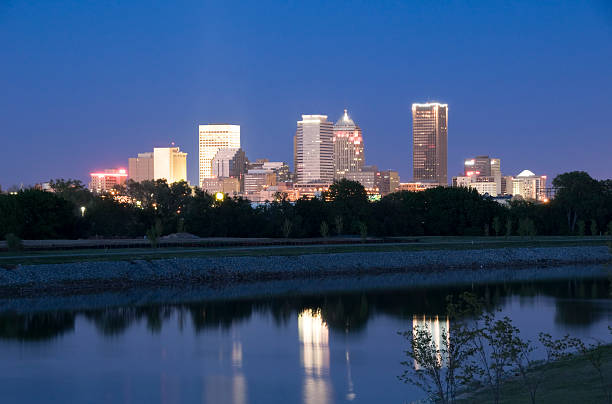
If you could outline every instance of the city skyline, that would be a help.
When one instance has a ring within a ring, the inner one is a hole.
[[[450,104],[448,177],[461,173],[465,157],[484,154],[502,157],[507,172],[515,174],[526,168],[553,177],[563,171],[584,170],[599,179],[611,177],[607,156],[612,148],[612,137],[605,117],[611,105],[612,78],[607,70],[611,63],[612,10],[605,1],[542,3],[518,2],[513,7],[477,2],[470,7],[458,4],[429,6],[419,4],[355,5],[336,8],[326,4],[290,5],[266,1],[258,6],[196,3],[181,8],[163,4],[142,13],[143,2],[114,7],[98,4],[78,8],[66,1],[51,4],[14,1],[0,7],[0,49],[5,56],[0,75],[6,78],[0,105],[3,146],[0,158],[0,183],[2,187],[72,177],[86,182],[88,171],[125,165],[125,157],[175,142],[191,157],[199,153],[193,127],[206,122],[232,122],[242,126],[242,147],[251,155],[291,162],[295,120],[301,113],[325,113],[334,117],[346,107],[367,136],[368,160],[399,171],[402,178],[411,178],[410,103],[439,101]],[[575,149],[574,138],[588,135],[598,147]],[[198,168],[191,159],[187,175],[191,184],[198,184]],[[305,54],[330,49],[320,59],[304,59]],[[316,17],[316,24],[306,31],[295,29]],[[202,16],[217,15],[216,20],[202,25]],[[157,30],[158,21],[165,21],[165,30]],[[28,160],[15,151],[28,151]],[[257,15],[263,6],[271,12]],[[361,63],[346,63],[356,56]],[[107,21],[115,22],[109,33]]]

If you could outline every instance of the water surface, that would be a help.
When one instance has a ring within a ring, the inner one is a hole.
[[[567,333],[582,337],[607,337],[612,315],[610,283],[607,278],[573,278],[561,280],[487,284],[478,286],[401,288],[314,294],[255,299],[192,302],[183,304],[119,307],[90,310],[23,313],[0,312],[0,395],[3,403],[77,403],[336,403],[409,402],[423,397],[420,391],[397,380],[408,342],[396,333],[412,329],[413,324],[425,324],[438,331],[445,327],[444,304],[447,295],[471,290],[511,317],[525,336],[534,339],[541,330],[559,336]]]

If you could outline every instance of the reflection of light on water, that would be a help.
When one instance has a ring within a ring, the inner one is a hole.
[[[230,377],[218,375],[214,375],[210,376],[205,379],[205,398],[204,402],[208,404],[226,403],[237,404],[247,404],[247,386],[245,376],[241,373],[237,373]]]
[[[301,362],[307,374],[314,374],[321,377],[323,370],[329,368],[329,354],[328,337],[329,333],[327,324],[323,322],[320,311],[314,311],[310,309],[306,309],[298,315],[298,326],[299,338],[302,345],[301,358]]]
[[[232,348],[232,365],[237,368],[241,368],[242,366],[242,346],[241,342],[234,342]]]
[[[355,400],[356,396],[356,395],[354,391],[354,387],[351,374],[350,359],[349,351],[347,349],[345,352],[346,363],[347,365],[347,373],[348,391],[346,395],[346,399],[349,401]]]
[[[429,332],[435,345],[435,347],[439,352],[445,349],[449,342],[449,332],[450,324],[447,316],[444,320],[440,321],[439,316],[426,317],[424,314],[421,318],[415,315],[413,317],[413,338],[415,337],[418,329],[423,329]],[[444,367],[448,359],[446,353],[443,358],[441,353],[438,354],[438,359]],[[416,370],[421,367],[415,361],[414,365]],[[446,343],[442,345],[444,337],[446,339]]]
[[[331,386],[328,379],[329,373],[329,331],[327,325],[322,319],[320,310],[305,309],[298,316],[298,328],[299,338],[301,345],[301,362],[305,372],[303,391],[304,403],[320,403],[324,404],[331,401]]]

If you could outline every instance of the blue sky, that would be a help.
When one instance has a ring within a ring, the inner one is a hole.
[[[502,158],[502,172],[512,175],[526,169],[551,177],[569,170],[585,170],[598,179],[612,178],[612,131],[609,124],[612,104],[612,3],[604,0],[580,1],[320,1],[296,2],[259,1],[247,2],[221,1],[38,1],[2,0],[0,8],[0,186],[72,177],[87,181],[89,171],[128,165],[128,157],[176,142],[188,155],[189,181],[197,183],[197,124],[224,122],[242,125],[242,145],[251,160],[264,157],[292,162],[292,139],[300,114],[327,114],[335,122],[345,107],[364,131],[366,163],[399,170],[403,182],[411,180],[411,102],[437,101],[449,103],[449,177],[461,171],[463,159],[482,153]]]

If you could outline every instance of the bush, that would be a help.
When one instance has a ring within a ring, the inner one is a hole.
[[[162,227],[161,222],[159,219],[155,221],[155,225],[148,229],[146,233],[146,236],[150,243],[152,248],[157,248],[159,239],[162,233]]]
[[[282,233],[285,238],[287,238],[290,236],[292,228],[292,223],[289,219],[285,219],[282,226]]]
[[[580,219],[577,223],[578,231],[578,235],[580,236],[584,236],[585,234],[586,229],[586,225],[585,221],[581,220]]]
[[[535,236],[537,232],[536,233],[536,228],[534,223],[531,219],[527,218],[526,218],[519,220],[519,224],[518,231],[519,236]]]
[[[11,251],[19,251],[23,249],[23,243],[21,238],[12,233],[8,233],[5,237],[7,244],[8,250]]]
[[[362,222],[359,222],[359,228],[360,234],[362,241],[365,241],[367,237],[367,227],[366,223]]]
[[[320,231],[321,237],[327,237],[329,233],[329,228],[328,224],[324,221],[323,221],[320,226]]]

